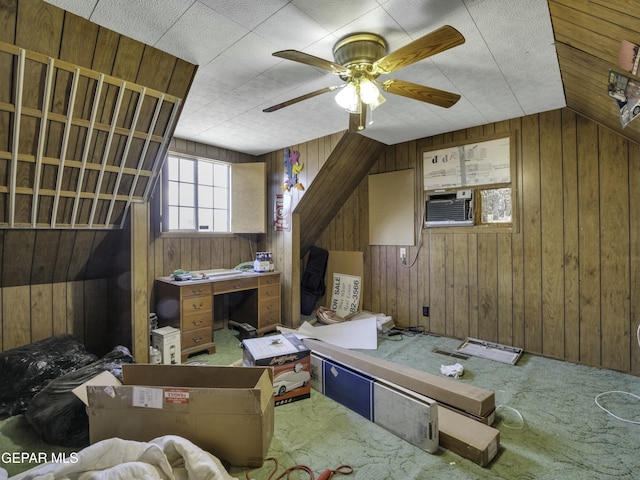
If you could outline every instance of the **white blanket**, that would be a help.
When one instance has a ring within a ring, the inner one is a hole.
[[[182,437],[169,435],[157,438],[147,443],[112,438],[99,442],[80,451],[77,455],[77,462],[63,463],[49,463],[41,465],[13,477],[9,480],[238,480],[230,476],[217,458]]]

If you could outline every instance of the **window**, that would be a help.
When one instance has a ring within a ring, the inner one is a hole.
[[[230,199],[231,195],[231,165],[227,163],[205,159],[169,154],[163,172],[162,218],[163,231],[207,232],[220,233],[227,233],[231,231]]]

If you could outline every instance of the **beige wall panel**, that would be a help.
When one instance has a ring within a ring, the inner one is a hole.
[[[393,172],[373,175],[369,175],[369,242],[373,245],[415,245],[415,173],[413,169],[406,169]]]
[[[261,163],[248,163],[234,164],[231,170],[232,184],[232,196],[231,203],[233,212],[231,229],[233,233],[265,233],[267,228],[266,183],[266,164]]]

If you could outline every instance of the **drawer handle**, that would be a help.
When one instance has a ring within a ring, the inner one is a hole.
[[[201,289],[197,289],[199,290],[193,289],[192,290],[192,294],[195,295],[201,294],[204,291]]]
[[[192,320],[192,322],[194,326],[198,326],[202,324],[203,322],[203,320],[201,319],[199,320]]]
[[[193,343],[200,343],[203,339],[202,337],[192,338]]]
[[[200,304],[197,304],[193,303],[192,305],[194,309],[199,309],[203,307],[204,305],[203,301],[202,303],[201,301]]]

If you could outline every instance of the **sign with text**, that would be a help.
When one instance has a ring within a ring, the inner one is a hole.
[[[361,277],[337,273],[334,273],[332,291],[331,304],[330,308],[335,311],[337,316],[342,317],[358,311],[361,288]]]
[[[424,190],[436,190],[481,185],[509,183],[511,179],[510,137],[506,137],[486,141],[428,151],[423,153]]]

